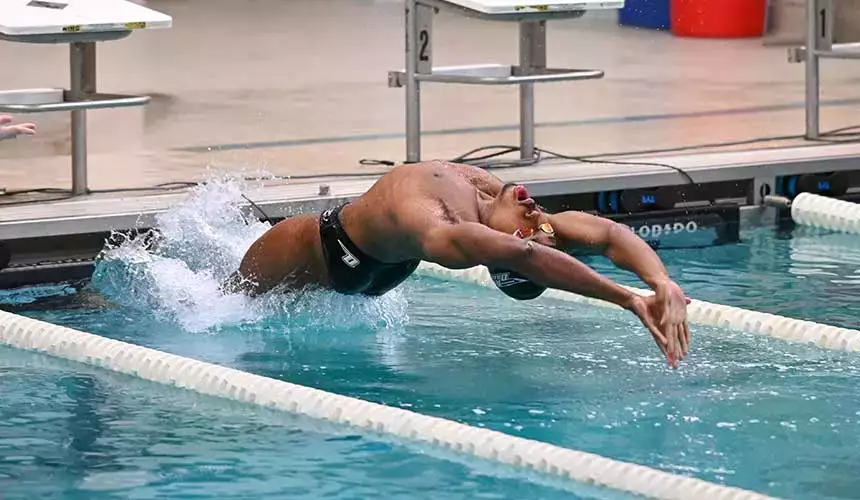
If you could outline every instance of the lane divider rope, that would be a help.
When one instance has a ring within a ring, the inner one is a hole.
[[[0,344],[77,362],[208,395],[279,410],[441,447],[455,452],[509,465],[566,480],[605,487],[651,498],[671,500],[690,499],[756,500],[770,498],[764,495],[620,461],[434,417],[256,375],[151,349],[0,311]]]
[[[791,216],[796,223],[813,227],[855,234],[860,234],[860,204],[804,192],[795,197],[791,202]]]
[[[814,344],[823,348],[853,352],[860,352],[860,331],[796,319],[697,300],[693,300],[687,309],[689,323],[715,327],[773,337],[792,342]],[[442,280],[468,283],[490,288],[495,288],[487,269],[483,266],[462,270],[452,270],[432,263],[422,262],[416,274]],[[559,290],[547,289],[541,297],[619,309],[622,308],[610,303]],[[626,286],[630,290],[641,295],[651,295],[651,291]]]

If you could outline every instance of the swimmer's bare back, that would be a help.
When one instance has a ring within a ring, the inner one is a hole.
[[[297,288],[309,285],[319,285],[347,293],[382,294],[401,283],[423,259],[453,269],[470,268],[478,265],[514,271],[541,286],[582,294],[626,307],[634,302],[635,295],[551,245],[538,244],[513,235],[520,227],[529,227],[532,232],[549,217],[538,209],[523,187],[516,186],[507,191],[501,181],[479,168],[442,162],[400,165],[381,177],[368,192],[333,215],[328,213],[329,227],[335,234],[323,242],[321,219],[314,215],[305,215],[280,222],[251,246],[227,289],[240,289],[253,294],[266,292],[277,286]],[[358,252],[363,258],[351,258]]]
[[[425,258],[420,236],[429,227],[466,221],[477,222],[479,218],[476,197],[477,190],[491,197],[497,195],[504,185],[501,181],[483,170],[469,166],[437,161],[397,166],[379,179],[365,194],[344,207],[341,215],[343,227],[350,238],[363,252],[386,264]],[[305,214],[281,221],[259,238],[248,250],[237,272],[226,288],[236,291],[240,289],[253,294],[264,293],[276,287],[295,289],[310,285],[329,286],[330,281],[321,245],[318,214]]]

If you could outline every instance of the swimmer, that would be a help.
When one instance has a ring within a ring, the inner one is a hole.
[[[538,292],[517,298],[532,298],[546,288],[563,290],[613,303],[635,314],[647,328],[672,367],[685,358],[690,341],[685,294],[669,276],[659,257],[644,241],[627,228],[612,221],[581,212],[570,211],[552,214],[542,211],[522,185],[506,184],[485,170],[467,165],[435,161],[397,166],[381,177],[366,193],[351,202],[321,213],[295,216],[276,224],[249,247],[239,268],[226,285],[227,290],[259,294],[277,288],[296,289],[308,286],[321,286],[345,294],[382,295],[398,286],[415,271],[422,260],[456,270],[482,265],[490,268],[501,290],[512,283],[529,286]],[[565,252],[584,247],[602,252],[617,266],[637,274],[655,293],[644,298],[609,280]]]
[[[20,135],[34,135],[36,132],[36,125],[32,123],[26,123],[13,125],[9,125],[13,120],[12,116],[4,115],[0,115],[0,140],[10,139],[15,138]]]

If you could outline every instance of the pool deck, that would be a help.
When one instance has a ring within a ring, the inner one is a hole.
[[[197,182],[219,171],[291,178],[249,188],[248,194],[274,217],[318,208],[362,193],[385,168],[358,164],[364,158],[399,161],[405,156],[403,89],[387,88],[387,72],[403,67],[402,3],[389,0],[312,0],[235,2],[226,0],[148,0],[143,3],[174,16],[173,29],[135,34],[128,39],[99,45],[99,89],[153,95],[147,107],[89,112],[90,196],[56,201],[57,192],[0,196],[0,240],[141,226],[185,196],[182,191],[97,191],[145,188],[168,182]],[[604,159],[668,164],[683,168],[698,182],[769,177],[791,173],[860,169],[860,144],[828,144],[803,141],[803,66],[788,64],[785,47],[767,46],[760,40],[683,40],[666,33],[618,27],[611,12],[549,23],[549,59],[552,66],[597,68],[607,71],[601,80],[540,85],[536,87],[537,146],[573,156],[602,154]],[[451,158],[484,144],[517,144],[517,88],[426,84],[423,88],[424,159]],[[0,187],[9,191],[71,187],[67,113],[20,116],[39,123],[39,136],[0,143]],[[684,183],[681,175],[658,166],[548,162],[539,165],[495,171],[506,180],[526,183],[538,196]],[[518,34],[514,24],[485,22],[442,13],[436,19],[435,63],[443,65],[514,61]],[[67,87],[68,54],[65,47],[0,42],[0,66],[21,68],[4,74],[4,88]],[[860,65],[850,61],[825,61],[822,68],[822,125],[825,130],[860,124]],[[672,153],[627,155],[632,151],[690,147],[776,136],[794,138]],[[320,183],[329,185],[329,195],[319,195]]]
[[[527,167],[507,168],[496,172],[502,180],[523,183],[536,197],[584,193],[625,188],[637,188],[685,184],[685,179],[675,171],[658,165],[667,164],[682,168],[694,181],[702,183],[750,179],[771,179],[777,176],[811,172],[860,170],[860,144],[835,145],[727,152],[679,156],[641,158],[649,164],[639,165],[633,157],[620,159],[630,165],[567,162],[547,163]],[[188,196],[184,189],[169,193],[153,192],[131,195],[105,193],[45,202],[24,203],[0,209],[0,230],[6,239],[30,238],[49,235],[53,236],[90,233],[138,227],[151,227],[155,216]],[[375,182],[376,174],[364,178],[346,179],[339,177],[310,179],[292,182],[280,181],[249,181],[245,193],[272,219],[310,211],[319,211],[360,195]]]

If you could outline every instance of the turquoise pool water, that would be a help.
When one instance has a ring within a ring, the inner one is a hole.
[[[526,477],[502,468],[465,460],[461,463],[428,455],[422,450],[380,441],[348,430],[165,388],[126,377],[0,348],[0,389],[4,399],[0,411],[0,491],[4,500],[42,498],[87,499],[152,498],[318,498],[361,499],[379,495],[399,499],[427,497],[428,491],[445,498],[589,498],[527,481]],[[600,498],[627,498],[606,492]]]
[[[744,232],[742,244],[693,250],[678,250],[666,252],[661,255],[673,277],[681,283],[690,295],[699,299],[850,328],[860,329],[860,236],[829,233],[801,228],[794,231],[783,231],[761,228]],[[631,285],[642,286],[627,273],[618,271],[603,259],[586,259],[603,274]]]
[[[90,286],[82,292],[63,286],[2,292],[0,303],[16,312],[95,333],[310,386],[692,476],[788,498],[855,498],[860,485],[856,470],[860,462],[860,359],[856,356],[711,328],[695,328],[692,354],[679,370],[668,369],[644,329],[626,313],[545,300],[518,303],[492,290],[417,278],[396,292],[380,299],[349,298],[318,292],[250,300],[217,294],[217,281],[238,259],[247,241],[264,228],[248,222],[230,208],[236,197],[230,185],[204,192],[160,221],[165,234],[159,251],[146,251],[132,242],[107,254]],[[780,234],[769,228],[745,233],[742,245],[662,254],[675,278],[696,298],[857,328],[860,315],[860,240],[836,235]],[[210,432],[209,439],[231,441],[234,457],[257,456],[258,440],[238,438],[205,419],[214,411],[177,410],[185,396],[170,395],[172,403],[128,396],[128,413],[181,412],[176,424],[150,423],[145,434],[189,428]],[[475,474],[466,466],[441,465],[410,450],[385,449],[363,455],[367,471],[355,482],[387,492],[398,485],[367,474],[372,469],[400,475],[384,466],[397,452],[429,470],[444,470],[412,491],[428,497]],[[181,479],[145,476],[160,460],[135,461],[141,450],[118,448],[114,454],[120,472],[140,475],[142,483],[124,492],[144,498],[152,485],[215,498],[234,484],[212,484],[194,489]],[[541,486],[489,476],[481,484],[435,497],[466,497],[484,489],[503,498],[551,498],[556,490],[517,490]],[[290,453],[278,454],[265,446],[258,452],[274,461],[267,468],[234,472],[233,480],[241,482],[247,472],[265,490],[295,464]],[[307,468],[348,468],[353,450],[348,443]],[[208,463],[206,448],[196,449],[189,430],[187,463]],[[255,419],[252,410],[220,421],[239,426]],[[315,447],[321,437],[302,433],[294,447]],[[630,279],[596,258],[591,264],[618,278]],[[11,442],[16,455],[33,455],[31,444]],[[349,472],[339,471],[329,484],[342,488]],[[57,460],[57,470],[73,469],[75,463]],[[2,473],[15,475],[18,465],[12,463]],[[20,425],[38,430],[37,422]]]

